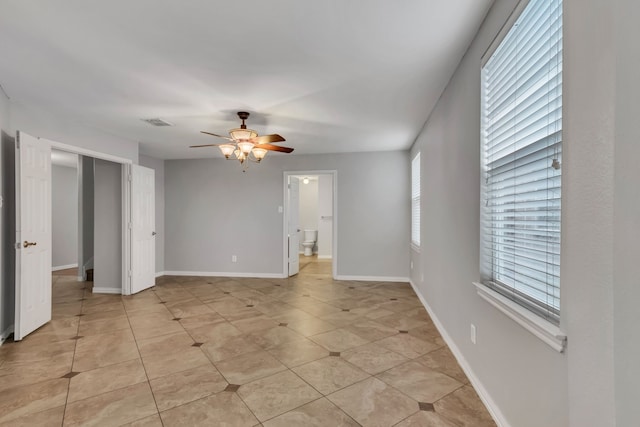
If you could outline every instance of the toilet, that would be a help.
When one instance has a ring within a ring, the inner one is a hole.
[[[304,248],[304,255],[309,256],[313,255],[313,248],[315,244],[317,237],[317,230],[304,230],[304,239],[302,245]]]

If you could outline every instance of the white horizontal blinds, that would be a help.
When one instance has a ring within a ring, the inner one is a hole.
[[[483,68],[483,168],[485,181],[483,185],[483,268],[486,282],[495,289],[546,318],[557,323],[559,319],[560,301],[561,151],[562,131],[562,0],[531,0]]]
[[[416,246],[420,247],[420,197],[421,193],[420,184],[420,153],[418,153],[411,162],[411,172],[412,176],[411,181],[411,216],[412,214],[411,223],[411,237],[412,243]]]

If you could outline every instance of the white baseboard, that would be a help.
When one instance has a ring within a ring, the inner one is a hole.
[[[407,277],[396,277],[374,276],[361,276],[341,275],[337,275],[335,279],[337,280],[352,281],[363,281],[386,282],[399,282],[408,283],[410,279]]]
[[[77,281],[81,282],[84,281],[85,281],[85,279],[83,275],[78,275],[77,277]]]
[[[254,273],[232,272],[213,272],[191,271],[165,271],[163,275],[176,276],[190,276],[213,277],[228,277],[251,278],[277,278],[279,279],[288,277],[278,273]]]
[[[156,277],[161,277],[168,274],[165,273],[167,272],[161,271],[163,272],[156,272],[155,277],[158,278]]]
[[[332,256],[330,255],[318,255],[317,258],[320,259],[332,259]]]
[[[6,330],[1,332],[0,335],[0,346],[4,343],[9,336],[14,332],[14,325],[10,325]]]
[[[92,292],[92,293],[105,294],[118,294],[118,295],[122,294],[122,289],[117,288],[99,287],[95,287],[94,285]]]
[[[446,343],[466,375],[482,401],[484,403],[493,419],[499,427],[510,427],[503,414],[489,393],[473,371],[461,352],[443,326],[419,290],[410,279],[409,282],[428,313],[443,339]]]
[[[57,266],[52,267],[52,271],[58,271],[73,268],[79,267],[78,266],[77,262],[76,264],[72,264]]]

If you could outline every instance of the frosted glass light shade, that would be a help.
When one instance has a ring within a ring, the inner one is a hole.
[[[244,155],[246,156],[251,152],[255,145],[254,143],[248,141],[244,141],[242,142],[238,142],[237,145]]]
[[[257,161],[260,162],[266,155],[268,150],[261,148],[254,147],[252,151],[253,154]]]
[[[239,141],[248,140],[257,136],[257,132],[251,129],[247,129],[238,128],[234,129],[230,129],[229,134],[234,141]]]
[[[224,156],[228,159],[234,152],[234,151],[236,148],[234,145],[230,144],[222,144],[224,145],[220,145],[219,147]]]

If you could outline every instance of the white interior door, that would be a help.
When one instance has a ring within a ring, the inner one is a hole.
[[[299,205],[299,178],[295,177],[289,177],[288,194],[289,192],[288,217],[288,248],[289,268],[288,275],[293,276],[299,272]]]
[[[16,137],[16,287],[15,321],[14,334],[15,340],[21,340],[27,335],[51,320],[52,296],[51,268],[52,264],[51,249],[51,146],[49,142],[18,131]]]
[[[131,186],[131,218],[132,222],[131,275],[131,293],[136,293],[155,285],[155,181],[154,170],[137,165],[132,165]]]

